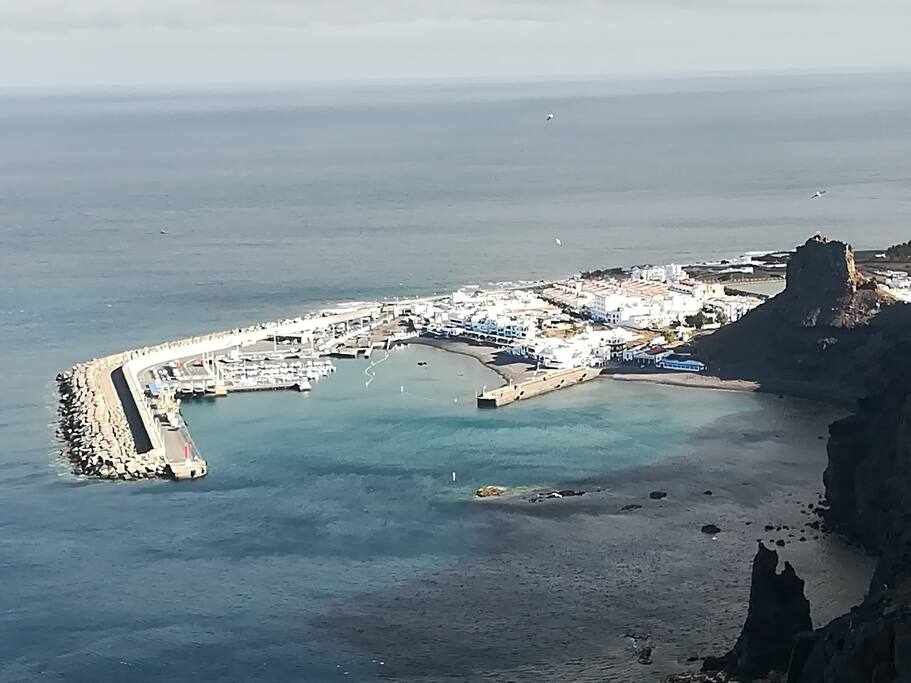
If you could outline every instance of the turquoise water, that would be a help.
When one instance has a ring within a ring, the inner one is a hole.
[[[320,624],[344,604],[379,586],[392,591],[419,576],[433,576],[493,551],[499,535],[516,522],[472,500],[473,489],[488,482],[520,487],[575,484],[582,487],[617,470],[687,453],[717,421],[751,422],[758,411],[776,420],[764,397],[716,392],[693,394],[656,386],[599,381],[496,411],[478,411],[472,402],[476,388],[497,379],[473,359],[413,345],[376,367],[377,377],[365,390],[364,361],[339,361],[337,374],[318,384],[312,394],[269,392],[185,402],[184,413],[211,469],[207,479],[179,484],[156,482],[127,485],[78,481],[63,475],[36,488],[33,480],[18,483],[31,488],[35,497],[5,514],[6,569],[28,570],[3,616],[13,638],[5,645],[18,655],[4,662],[3,675],[10,680],[46,674],[80,680],[189,677],[329,680],[356,676],[416,674],[413,661],[401,669],[407,642],[378,651],[360,648]],[[59,518],[47,521],[45,506],[59,511]],[[395,622],[409,616],[391,611]]]
[[[277,393],[236,395],[225,401],[186,401],[184,412],[200,448],[207,454],[214,475],[200,487],[221,479],[246,485],[262,481],[277,485],[291,478],[295,488],[323,492],[318,498],[344,498],[375,485],[369,478],[375,475],[389,490],[397,479],[407,483],[407,489],[430,502],[464,499],[484,483],[535,488],[597,477],[615,469],[652,462],[680,449],[695,429],[722,415],[753,409],[756,398],[707,391],[694,406],[682,409],[691,398],[670,390],[600,381],[496,411],[479,411],[475,405],[475,392],[485,385],[496,386],[498,378],[472,358],[412,345],[375,368],[378,377],[365,390],[362,361],[340,361],[336,375],[318,385],[312,395]],[[450,482],[454,470],[458,481]]]
[[[350,91],[328,88],[264,92],[100,92],[77,95],[0,94],[0,520],[0,680],[331,679],[452,675],[476,670],[480,661],[545,677],[559,661],[626,657],[619,636],[649,613],[670,627],[699,616],[690,596],[675,591],[692,577],[662,574],[642,583],[660,548],[665,566],[710,571],[699,559],[712,556],[732,573],[749,546],[687,553],[690,528],[647,527],[631,516],[621,521],[589,501],[528,510],[471,501],[478,485],[618,487],[637,475],[636,497],[647,493],[650,477],[666,476],[664,486],[734,467],[715,488],[734,481],[743,506],[755,506],[791,480],[809,480],[798,464],[820,456],[824,414],[766,397],[598,382],[493,412],[476,412],[470,398],[492,376],[472,360],[416,347],[392,356],[365,392],[362,363],[345,363],[310,395],[260,394],[186,405],[186,414],[212,473],[201,482],[122,485],[76,479],[56,456],[54,374],[76,361],[129,347],[298,313],[326,302],[426,292],[503,278],[558,276],[582,268],[730,255],[745,250],[789,246],[823,225],[862,248],[904,240],[911,204],[911,133],[908,75],[643,83],[405,86]],[[709,597],[723,614],[742,594],[742,583]],[[831,190],[823,202],[805,199],[819,185]],[[545,111],[558,111],[557,126],[542,126]],[[767,487],[747,496],[740,480]],[[785,469],[760,464],[766,453]],[[679,455],[687,472],[666,465]]]

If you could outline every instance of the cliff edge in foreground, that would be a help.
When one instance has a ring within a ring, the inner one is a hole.
[[[750,607],[743,631],[733,650],[722,658],[707,658],[704,667],[719,673],[688,674],[670,679],[681,681],[751,680],[768,675],[793,683],[911,682],[911,371],[905,361],[911,338],[911,306],[895,303],[856,272],[849,246],[816,236],[798,249],[789,266],[786,290],[736,323],[701,341],[699,348],[714,370],[766,382],[805,381],[823,392],[844,388],[864,397],[853,414],[834,423],[829,428],[828,459],[824,480],[829,509],[825,514],[828,525],[878,556],[877,566],[863,603],[814,632],[803,618],[807,605],[800,580],[789,566],[778,576],[769,551],[761,546],[754,562]]]

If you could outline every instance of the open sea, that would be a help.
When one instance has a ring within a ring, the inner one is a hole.
[[[757,526],[797,516],[781,502],[816,501],[830,409],[788,399],[600,381],[497,411],[476,411],[473,392],[496,377],[470,358],[414,345],[391,355],[365,390],[364,362],[346,361],[310,394],[270,393],[185,403],[185,415],[211,471],[197,482],[111,483],[77,479],[57,457],[55,373],[79,360],[157,341],[299,314],[328,302],[441,292],[463,284],[557,276],[588,268],[710,258],[793,246],[820,229],[862,248],[880,248],[911,237],[911,74],[767,76],[633,82],[381,84],[263,90],[34,92],[0,91],[0,653],[0,681],[247,680],[653,680],[731,642],[741,623]],[[817,623],[860,595],[870,563],[831,539],[786,550],[806,577]],[[591,493],[555,504],[472,500],[475,487],[493,483],[522,488],[577,486]],[[646,631],[656,645],[654,668],[637,664],[634,648]],[[705,521],[719,521],[725,531],[713,542],[697,532]],[[651,505],[647,493],[658,486],[672,491],[666,502]],[[643,510],[618,515],[619,504],[637,501]]]

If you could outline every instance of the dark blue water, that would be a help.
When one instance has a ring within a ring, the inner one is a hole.
[[[267,394],[185,406],[195,437],[210,463],[211,476],[193,484],[115,485],[74,479],[55,457],[53,375],[74,361],[143,343],[292,314],[327,301],[426,292],[502,278],[554,276],[585,267],[723,255],[791,245],[823,225],[862,248],[904,240],[911,206],[911,93],[906,75],[823,79],[487,87],[460,86],[248,93],[104,93],[58,96],[10,94],[0,97],[0,354],[0,491],[0,680],[326,679],[466,675],[493,661],[507,676],[595,677],[626,670],[622,629],[645,615],[672,631],[700,613],[676,587],[691,579],[670,567],[707,571],[670,523],[664,532],[590,508],[578,519],[474,503],[469,492],[485,482],[522,487],[584,483],[647,492],[653,467],[671,482],[716,473],[715,488],[731,487],[730,520],[773,499],[772,491],[818,479],[825,414],[777,399],[598,383],[497,412],[475,412],[470,397],[491,375],[471,360],[416,348],[391,357],[365,393],[361,364],[346,364],[311,395]],[[726,565],[733,577],[727,593],[717,589],[718,620],[693,629],[687,643],[711,641],[710,631],[736,628],[738,615],[722,616],[745,589],[734,547],[711,546],[697,554]],[[786,464],[787,478],[777,468],[743,465],[746,455]],[[560,605],[572,605],[576,617],[554,622]],[[739,480],[751,478],[764,492],[745,494]],[[819,185],[831,190],[823,201],[806,200]],[[691,469],[659,470],[682,457]],[[664,558],[652,581],[645,568]]]

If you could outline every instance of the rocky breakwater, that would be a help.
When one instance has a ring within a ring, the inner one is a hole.
[[[710,373],[724,378],[753,380],[767,390],[849,403],[879,388],[888,362],[883,355],[901,348],[910,336],[904,306],[894,306],[894,299],[856,270],[852,248],[845,243],[817,235],[796,249],[788,265],[786,287],[780,294],[750,312],[740,320],[698,340],[696,346],[698,355],[707,365]]]
[[[65,444],[62,453],[72,463],[74,473],[102,478],[130,480],[166,476],[165,460],[155,454],[138,452],[133,434],[111,380],[111,373],[123,365],[129,354],[117,354],[76,365],[57,376],[60,399],[60,422],[59,435]]]
[[[166,460],[159,426],[146,407],[138,387],[136,375],[140,368],[161,364],[178,358],[204,353],[261,340],[272,334],[298,330],[308,321],[300,317],[171,341],[114,354],[75,365],[57,376],[60,405],[60,425],[58,434],[65,445],[61,454],[71,461],[75,473],[107,479],[131,480],[174,476]],[[116,388],[113,379],[118,372],[122,380]],[[131,413],[131,420],[126,415],[124,401]],[[142,437],[137,445],[136,433]],[[317,315],[310,322],[321,320]],[[203,461],[201,471],[207,470]]]

